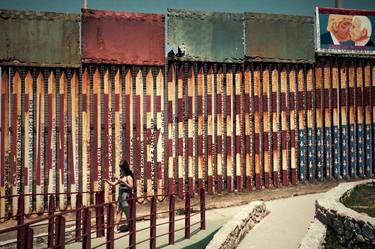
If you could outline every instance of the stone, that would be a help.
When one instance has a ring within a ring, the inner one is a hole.
[[[345,219],[343,223],[346,230],[353,230],[354,228],[354,223],[349,219]]]
[[[344,234],[344,229],[343,224],[339,218],[336,218],[333,223],[333,229],[340,235]]]
[[[361,243],[364,243],[365,241],[364,237],[360,234],[357,234],[356,237],[357,241]]]
[[[367,223],[362,227],[362,232],[363,236],[364,236],[370,240],[374,239],[375,237],[375,232],[371,226]]]
[[[354,230],[355,234],[361,234],[361,229],[359,225],[357,224],[354,225]]]
[[[352,230],[350,229],[345,229],[344,236],[346,240],[350,240],[352,238],[353,234]]]

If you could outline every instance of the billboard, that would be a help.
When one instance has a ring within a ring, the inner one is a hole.
[[[375,54],[375,34],[373,30],[375,27],[375,11],[363,10],[338,9],[336,8],[324,8],[316,7],[316,49],[318,53],[344,54],[370,55]]]

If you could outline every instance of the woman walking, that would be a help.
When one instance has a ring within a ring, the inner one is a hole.
[[[115,225],[116,223],[117,232],[119,232],[119,222],[120,224],[122,218],[122,214],[125,213],[126,219],[126,224],[127,224],[130,217],[130,214],[129,205],[127,201],[129,195],[134,187],[134,177],[133,173],[130,168],[128,163],[125,159],[120,162],[120,176],[118,177],[114,177],[115,181],[110,181],[106,179],[105,181],[112,186],[120,185],[119,186],[118,207],[116,213],[116,220]]]

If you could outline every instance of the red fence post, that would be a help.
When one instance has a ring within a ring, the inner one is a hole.
[[[172,193],[170,196],[169,194],[169,245],[175,244],[174,243],[174,239],[175,221],[175,197]]]
[[[201,219],[200,224],[200,228],[201,230],[205,230],[206,229],[205,214],[205,190],[206,189],[202,188],[200,190],[200,217]]]
[[[76,228],[75,235],[76,239],[75,240],[76,242],[81,241],[81,233],[82,209],[81,211],[82,205],[82,193],[78,193],[76,197],[76,207],[77,211],[76,212],[76,219],[75,230]]]
[[[25,242],[26,247],[24,248],[28,249],[32,249],[33,247],[33,231],[28,224],[27,226],[26,224],[25,228],[26,236],[26,244]]]
[[[190,239],[190,194],[187,190],[187,192],[185,192],[185,239]]]
[[[130,194],[129,196],[130,208],[130,216],[131,216],[128,222],[129,230],[129,247],[127,248],[134,249],[135,249],[136,245],[135,246],[136,242],[136,197],[134,194]]]
[[[48,247],[53,247],[54,243],[54,220],[56,220],[52,217],[53,218],[49,218],[48,223],[48,243],[47,241]],[[56,200],[54,194],[51,194],[49,200],[48,215],[51,216],[54,214],[56,207]]]
[[[24,224],[24,196],[25,195],[21,194],[18,199],[17,216],[17,225],[19,226]],[[17,229],[17,248],[25,248],[26,236],[27,231],[25,226],[21,226],[21,227]]]
[[[64,249],[65,247],[65,216],[64,218],[61,214],[56,217],[56,248],[59,249]]]
[[[156,247],[156,217],[157,207],[156,198],[154,195],[151,200],[150,220],[150,248],[155,249]]]
[[[112,204],[110,204],[108,205],[107,222],[107,244],[106,248],[109,249],[114,249],[114,208]]]
[[[96,215],[96,236],[99,237],[103,237],[104,235],[104,192],[102,191],[95,193],[95,201],[96,209],[95,207]]]
[[[91,247],[91,211],[88,209],[90,208],[85,208],[83,212],[83,222],[84,220],[83,227],[82,244],[82,248],[85,249],[90,249]]]

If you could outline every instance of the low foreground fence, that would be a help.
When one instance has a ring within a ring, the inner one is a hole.
[[[188,192],[184,192],[184,205],[183,209],[184,217],[176,219],[176,211],[175,194],[164,196],[168,199],[169,205],[167,210],[157,211],[157,200],[158,196],[150,196],[151,200],[149,214],[137,215],[137,196],[133,194],[129,195],[128,202],[129,203],[130,215],[128,222],[129,231],[115,237],[114,227],[120,224],[115,224],[115,207],[118,201],[112,202],[104,202],[104,192],[95,192],[95,205],[86,206],[82,205],[82,193],[78,193],[76,197],[76,208],[71,210],[59,211],[56,210],[56,195],[52,194],[49,196],[48,209],[48,214],[44,217],[35,219],[25,222],[24,196],[20,195],[18,200],[17,221],[17,225],[0,230],[0,236],[17,237],[15,240],[9,240],[9,244],[17,244],[18,249],[25,248],[32,249],[36,242],[35,238],[38,237],[38,248],[64,248],[75,243],[77,248],[80,244],[82,248],[115,248],[115,242],[126,238],[128,241],[128,248],[135,248],[138,244],[149,242],[149,248],[156,248],[157,237],[168,236],[168,244],[175,244],[175,233],[184,229],[184,239],[189,239],[191,235],[191,228],[197,224],[200,230],[205,230],[205,192],[203,188],[199,190],[199,202],[192,203],[192,195]],[[145,219],[149,219],[149,226],[147,226],[137,229],[137,220]],[[140,241],[136,239],[138,233],[149,229],[149,236]],[[157,224],[157,215],[168,214],[168,221]],[[163,225],[168,226],[167,232],[157,235],[156,228]],[[176,222],[184,220],[184,226],[180,228],[176,228]],[[199,221],[192,223],[192,216],[200,215]],[[199,212],[193,212],[194,206],[199,206]],[[98,240],[92,243],[95,235],[97,239],[103,237],[103,240]],[[48,231],[43,234],[43,229]],[[36,229],[40,230],[38,235]]]

